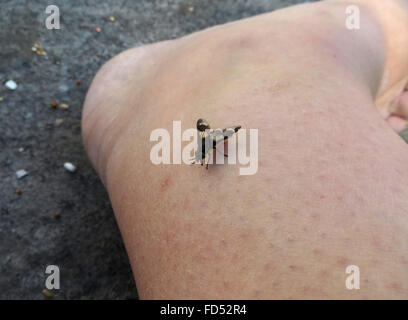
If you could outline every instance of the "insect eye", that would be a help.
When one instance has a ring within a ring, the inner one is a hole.
[[[205,130],[210,128],[210,127],[207,121],[203,119],[199,119],[197,122],[197,130],[201,132],[205,131]]]

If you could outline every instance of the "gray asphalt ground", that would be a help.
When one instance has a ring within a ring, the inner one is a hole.
[[[61,287],[54,294],[54,299],[137,299],[137,292],[126,254],[107,194],[87,158],[82,145],[80,128],[81,110],[85,95],[93,76],[104,62],[125,49],[161,40],[174,38],[215,25],[251,16],[304,1],[300,0],[163,0],[146,1],[116,0],[101,1],[93,0],[64,1],[0,0],[0,98],[0,167],[0,299],[44,299],[45,270],[47,265],[56,265],[60,267]],[[48,30],[45,26],[45,8],[50,4],[58,5],[61,16],[61,30]],[[64,170],[63,164],[68,161],[76,165],[78,169],[74,174]],[[18,83],[18,88],[12,92],[3,85],[10,78]],[[24,179],[17,180],[14,172],[24,168],[29,174]],[[68,110],[50,107],[51,101],[69,104]],[[37,41],[47,54],[42,55],[32,50]],[[60,125],[56,125],[56,119],[64,120]],[[57,211],[61,214],[59,220],[54,216]],[[109,20],[110,15],[116,17],[114,22]],[[21,189],[22,194],[18,195],[15,189]],[[101,32],[94,31],[97,26]]]

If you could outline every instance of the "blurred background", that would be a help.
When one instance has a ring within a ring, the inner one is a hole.
[[[201,29],[307,1],[297,0],[113,0],[69,0],[62,1],[0,0],[0,238],[0,299],[39,299],[50,298],[44,293],[47,265],[57,265],[60,269],[60,289],[52,292],[52,299],[137,299],[137,292],[127,257],[107,194],[89,162],[82,146],[80,129],[81,111],[85,95],[93,77],[104,62],[125,49],[162,40],[176,38]],[[60,13],[60,30],[47,30],[45,23],[47,5],[57,5]],[[63,167],[67,161],[77,168],[71,172]]]

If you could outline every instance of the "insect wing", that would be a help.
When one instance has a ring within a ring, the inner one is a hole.
[[[214,130],[213,141],[217,144],[222,141],[225,141],[240,129],[241,129],[241,126],[234,126],[236,127],[222,129],[224,130],[218,129]]]

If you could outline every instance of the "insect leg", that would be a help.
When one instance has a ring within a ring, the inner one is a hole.
[[[224,157],[228,157],[228,154],[224,153],[221,153],[223,152],[216,150],[218,149],[215,149],[216,151],[224,155]]]

